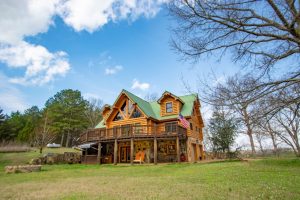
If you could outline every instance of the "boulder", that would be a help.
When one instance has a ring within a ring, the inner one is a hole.
[[[32,165],[40,165],[45,164],[46,159],[43,157],[37,157],[39,158],[34,158],[29,161],[29,164]]]
[[[41,167],[43,166],[40,165],[20,165],[16,166],[6,166],[5,169],[5,173],[25,173],[34,172],[41,171]]]
[[[80,163],[81,159],[81,155],[79,153],[71,152],[65,152],[64,155],[64,161],[69,164],[71,164]]]
[[[48,153],[44,155],[46,165],[47,164],[54,164],[58,163],[59,158],[58,160],[59,154],[55,153]]]

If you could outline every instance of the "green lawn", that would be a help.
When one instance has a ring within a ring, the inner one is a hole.
[[[152,165],[120,165],[116,166],[110,165],[52,165],[44,166],[41,172],[25,174],[5,174],[3,168],[7,164],[24,162],[38,153],[34,152],[27,153],[18,153],[0,154],[0,199],[300,199],[300,159],[294,158],[273,158],[243,162],[236,161],[232,162],[199,163],[195,164],[160,164],[156,166]]]

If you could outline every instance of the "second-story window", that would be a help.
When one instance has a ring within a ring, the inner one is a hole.
[[[166,112],[168,113],[172,113],[173,111],[173,109],[172,102],[168,102],[170,103],[166,103]]]
[[[176,132],[177,130],[177,122],[166,122],[165,125],[165,131],[168,132]]]

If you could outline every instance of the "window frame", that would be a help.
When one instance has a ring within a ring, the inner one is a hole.
[[[166,102],[165,106],[166,112],[167,113],[173,113],[173,102]],[[168,105],[171,105],[171,107],[169,108],[168,107]],[[168,111],[168,109],[170,109],[172,110],[170,111]]]
[[[169,133],[177,132],[177,124],[178,126],[177,122],[165,122],[165,132],[171,132]]]

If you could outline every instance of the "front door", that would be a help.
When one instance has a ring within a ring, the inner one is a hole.
[[[125,163],[130,162],[130,146],[122,146],[124,147],[120,147],[120,162]]]

